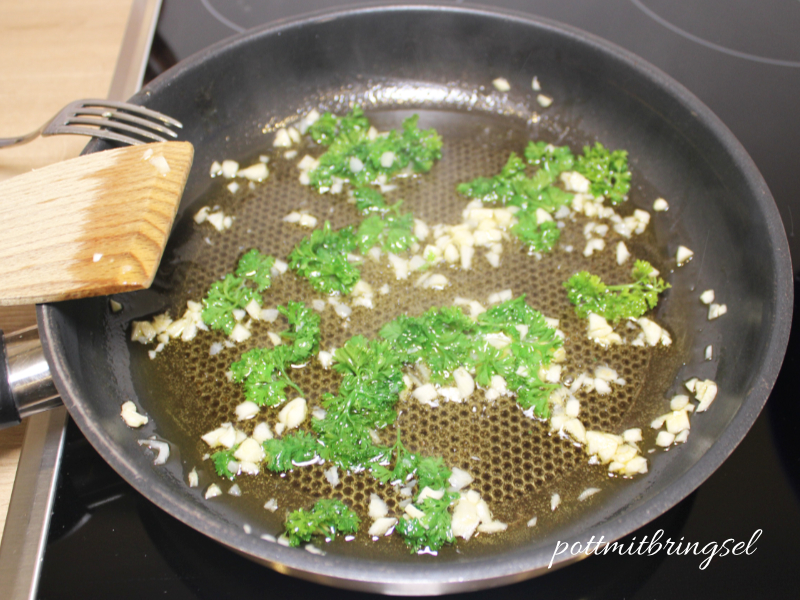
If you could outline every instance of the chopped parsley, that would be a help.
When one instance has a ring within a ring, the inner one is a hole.
[[[319,159],[319,166],[309,173],[310,183],[321,191],[327,191],[332,185],[335,178],[348,181],[355,186],[363,186],[376,182],[380,175],[391,176],[405,169],[418,173],[428,172],[441,156],[442,139],[434,129],[421,130],[418,126],[418,114],[404,120],[400,131],[392,130],[384,134],[376,135],[362,109],[356,105],[349,114],[339,117],[327,112],[308,129],[313,140],[328,149]]]
[[[348,261],[348,255],[357,248],[357,238],[352,227],[346,227],[333,232],[330,222],[326,221],[322,229],[314,230],[310,236],[303,239],[293,250],[289,256],[289,266],[300,275],[306,278],[315,290],[327,294],[336,293],[348,295],[360,278],[360,271]]]
[[[213,329],[224,331],[227,335],[232,332],[237,323],[233,311],[238,309],[243,310],[250,302],[254,300],[260,303],[260,294],[254,289],[244,285],[244,279],[228,273],[223,280],[213,283],[203,301],[203,307],[202,315],[203,321]]]
[[[376,190],[368,187],[359,187],[353,190],[352,194],[357,210],[363,214],[368,214],[372,212],[380,212],[386,210],[388,207],[382,194]]]
[[[289,386],[302,395],[302,390],[288,378],[288,370],[293,365],[302,363],[318,350],[320,331],[320,316],[301,303],[290,301],[287,305],[278,307],[279,312],[288,318],[289,329],[281,333],[282,337],[293,342],[292,344],[282,344],[273,348],[254,348],[242,354],[240,360],[231,364],[232,380],[244,384],[246,398],[260,406],[277,406],[286,400],[286,390]]]
[[[404,387],[401,358],[392,350],[387,342],[379,340],[370,341],[362,336],[354,336],[335,352],[333,368],[343,375],[337,395],[327,394],[323,395],[323,405],[326,410],[325,418],[313,420],[313,428],[318,434],[323,447],[320,453],[323,459],[332,461],[344,469],[350,469],[365,465],[383,457],[388,453],[386,448],[376,445],[373,439],[373,432],[393,424],[398,417],[394,407]]]
[[[597,314],[614,323],[625,318],[638,318],[657,305],[659,295],[671,286],[658,276],[656,271],[649,262],[637,259],[631,273],[633,283],[607,286],[598,276],[584,271],[577,273],[564,282],[568,298],[574,304],[577,315],[585,319],[591,313]]]
[[[537,166],[537,170],[531,178],[526,175],[526,164],[516,153],[512,153],[500,173],[492,177],[480,177],[457,186],[457,191],[466,196],[479,199],[485,204],[517,207],[517,223],[511,230],[527,248],[535,252],[551,251],[561,233],[552,221],[541,222],[537,215],[537,208],[552,213],[562,206],[570,203],[573,196],[554,185],[559,174],[573,165],[574,161],[568,148],[552,146],[531,142],[525,152],[528,162]]]
[[[289,541],[290,546],[296,547],[311,540],[313,536],[323,536],[328,542],[338,534],[352,534],[357,532],[360,520],[356,513],[340,500],[330,499],[322,499],[317,501],[310,510],[300,509],[293,511],[287,515],[285,526],[285,534]]]
[[[603,196],[607,198],[612,205],[616,206],[625,200],[630,188],[631,174],[628,168],[628,158],[627,151],[623,150],[610,151],[597,141],[593,147],[587,146],[583,147],[583,155],[577,158],[576,170],[586,177],[591,182],[590,189],[592,195],[596,197]]]
[[[414,225],[414,219],[412,213],[399,214],[399,202],[380,213],[372,214],[360,223],[357,234],[359,248],[362,254],[366,254],[373,246],[378,246],[384,251],[398,254],[410,248],[417,240],[413,233]]]
[[[260,253],[257,249],[251,249],[240,258],[234,274],[227,274],[223,280],[213,283],[203,301],[203,307],[202,315],[203,321],[213,329],[223,331],[227,334],[231,333],[237,323],[233,310],[244,310],[247,305],[254,300],[261,306],[261,297],[259,293],[270,287],[271,283],[270,271],[274,263],[274,258]],[[254,283],[257,288],[250,287],[247,283]]]
[[[235,461],[234,454],[238,447],[238,444],[229,449],[217,451],[211,454],[211,459],[214,465],[215,470],[220,477],[224,477],[233,480],[236,474],[230,470],[230,463]]]
[[[271,270],[275,261],[273,257],[262,254],[256,249],[251,249],[241,257],[236,269],[235,275],[251,281],[255,283],[259,292],[263,291],[270,287],[271,283]]]
[[[412,518],[406,515],[399,519],[396,529],[403,537],[412,552],[437,552],[445,543],[454,543],[454,537],[452,531],[452,516],[450,509],[459,498],[459,494],[446,491],[441,499],[427,497],[422,501],[413,505],[425,515],[418,518]]]
[[[545,321],[542,315],[527,305],[523,295],[493,307],[473,321],[457,307],[433,308],[417,318],[403,315],[381,328],[380,336],[391,342],[394,349],[401,354],[405,363],[424,362],[431,371],[431,381],[441,384],[446,383],[455,369],[462,366],[475,371],[475,380],[479,385],[489,386],[493,376],[498,375],[505,379],[510,390],[517,394],[517,400],[524,409],[534,408],[534,414],[542,419],[549,416],[549,395],[557,385],[543,382],[539,376],[539,368],[550,364],[555,351],[562,343]],[[502,338],[495,338],[496,334],[502,334]]]
[[[628,169],[627,152],[623,150],[609,151],[598,142],[593,147],[585,146],[582,155],[575,157],[568,146],[555,146],[540,141],[529,143],[524,151],[525,161],[513,152],[499,174],[489,177],[479,177],[469,182],[458,184],[457,192],[471,198],[480,199],[484,204],[517,207],[517,224],[512,227],[512,232],[530,251],[541,252],[551,251],[560,237],[560,231],[553,221],[539,218],[536,211],[540,209],[552,214],[559,208],[572,202],[572,194],[565,191],[555,185],[561,173],[574,170],[585,176],[590,182],[590,191],[593,196],[605,196],[613,206],[625,200],[630,187],[631,174]],[[526,163],[537,168],[531,177],[526,174]]]
[[[278,439],[271,439],[264,441],[262,445],[265,451],[267,468],[274,472],[284,472],[293,469],[296,465],[306,463],[315,459],[321,446],[315,436],[303,431],[285,435]]]

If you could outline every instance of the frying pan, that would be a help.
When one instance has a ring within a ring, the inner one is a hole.
[[[655,232],[658,240],[672,257],[679,242],[698,252],[673,292],[679,298],[713,287],[729,306],[725,321],[711,326],[698,306],[681,306],[691,369],[679,370],[677,381],[693,376],[713,378],[721,390],[711,410],[693,423],[687,444],[652,458],[649,473],[628,483],[604,503],[540,539],[483,556],[391,561],[309,553],[277,545],[245,532],[241,517],[221,505],[209,503],[186,485],[178,447],[167,464],[158,468],[136,442],[143,434],[126,427],[119,416],[120,403],[131,398],[146,412],[157,411],[157,395],[148,386],[145,367],[133,358],[125,334],[103,298],[39,306],[38,318],[43,347],[58,389],[74,420],[103,457],[135,488],[167,512],[219,542],[282,572],[337,586],[395,594],[439,594],[501,585],[545,573],[557,541],[615,540],[631,532],[669,509],[700,485],[734,449],[757,417],[777,376],[788,339],[792,301],[791,266],[783,226],[766,185],[749,157],[723,124],[687,90],[635,56],[583,32],[548,21],[480,9],[414,5],[363,8],[320,14],[247,32],[216,45],[174,67],[131,99],[184,122],[183,137],[195,145],[196,155],[178,220],[205,190],[209,163],[219,158],[252,154],[272,139],[262,133],[320,99],[358,100],[379,106],[492,112],[528,119],[536,106],[529,82],[536,74],[558,103],[556,117],[613,147],[629,149],[634,165],[671,203],[670,228]],[[128,315],[146,315],[161,308],[152,294],[143,293],[126,299]],[[698,360],[707,341],[699,332],[709,331],[721,356],[711,363]],[[501,75],[513,85],[508,96],[495,101],[490,82]],[[556,566],[577,560],[563,555]],[[106,148],[97,141],[89,151]]]

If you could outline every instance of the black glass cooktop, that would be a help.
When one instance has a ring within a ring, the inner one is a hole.
[[[626,556],[596,556],[531,581],[464,596],[573,599],[796,598],[800,595],[800,408],[797,398],[800,382],[800,329],[794,328],[785,365],[765,410],[737,450],[709,480],[678,506],[622,541]],[[794,212],[800,213],[795,149],[800,139],[800,113],[794,108],[800,95],[800,7],[798,0],[579,0],[522,0],[491,3],[568,23],[619,44],[661,68],[695,93],[727,124],[755,160],[775,196],[786,227],[795,264],[800,265],[800,241],[794,237]],[[148,598],[209,599],[344,597],[368,597],[292,579],[254,564],[177,522],[137,494],[104,463],[71,424],[38,595],[42,599]],[[149,68],[150,77],[205,46],[246,28],[337,4],[318,0],[165,0]],[[714,557],[704,569],[700,568],[707,556],[681,555],[692,542],[709,549],[715,543],[740,554]],[[647,555],[655,536],[662,545],[669,539],[682,544]]]

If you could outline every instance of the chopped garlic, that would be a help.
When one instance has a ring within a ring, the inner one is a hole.
[[[686,263],[693,257],[694,253],[693,251],[686,247],[682,245],[678,247],[676,254],[676,262],[678,267],[682,266]]]
[[[333,362],[333,355],[331,352],[323,351],[318,352],[318,359],[322,367],[328,371],[331,367]]]
[[[398,521],[396,518],[390,517],[382,517],[375,520],[368,530],[368,535],[373,536],[390,535]]]
[[[601,491],[599,488],[590,487],[584,490],[578,497],[578,501],[584,501],[591,496]]]
[[[278,507],[278,504],[276,499],[274,498],[269,499],[264,505],[264,508],[269,511],[273,512],[277,511]]]
[[[539,105],[545,108],[549,107],[553,102],[553,98],[549,96],[542,94],[538,94],[536,99]]]
[[[715,298],[715,294],[713,288],[705,291],[700,295],[700,299],[703,304],[709,305],[713,302]]]
[[[153,438],[146,439],[141,439],[136,442],[141,446],[146,446],[157,453],[152,464],[159,465],[166,463],[170,455],[170,449],[168,443],[163,441],[157,440]]]
[[[656,445],[663,447],[669,447],[673,443],[675,439],[675,435],[666,431],[660,431],[657,436],[656,441]]]
[[[193,467],[191,471],[188,473],[187,478],[188,484],[190,488],[196,488],[199,484],[199,477],[196,468]]]
[[[224,160],[221,165],[221,173],[224,177],[229,179],[235,177],[239,169],[239,163],[233,160]]]
[[[265,163],[260,162],[246,168],[239,170],[237,174],[238,176],[243,177],[251,181],[260,182],[267,178],[269,172]]]
[[[510,91],[511,87],[509,83],[505,78],[500,77],[493,80],[492,83],[495,88],[496,89],[501,92],[506,92]]]
[[[412,504],[410,504],[405,507],[404,511],[411,517],[417,519],[423,518],[426,514]]]
[[[704,352],[704,357],[706,361],[708,361],[712,360],[713,356],[713,349],[712,345],[707,345]]]
[[[570,171],[561,173],[560,178],[567,191],[579,193],[588,193],[590,189],[590,182],[586,177],[579,173],[574,171]]]
[[[662,335],[662,328],[652,320],[642,317],[637,320],[637,322],[641,327],[645,337],[645,340],[649,346],[655,346],[661,341]]]
[[[727,312],[727,306],[724,304],[720,304],[712,303],[709,307],[708,316],[708,320],[713,320],[723,315]]]
[[[559,494],[557,493],[553,493],[551,497],[550,506],[551,507],[551,511],[555,511],[557,509],[561,502],[561,498]]]
[[[621,265],[625,263],[629,259],[631,255],[624,242],[620,241],[616,247],[616,258],[617,264]]]
[[[587,243],[583,252],[584,257],[590,257],[594,252],[598,251],[602,251],[605,247],[605,241],[601,239],[597,238],[591,238]]]
[[[258,464],[264,460],[265,456],[263,445],[251,437],[247,437],[239,446],[233,455],[236,460]]]
[[[204,495],[205,499],[210,499],[222,495],[222,491],[220,487],[216,484],[212,483],[207,489]]]
[[[472,476],[466,471],[457,467],[453,467],[451,471],[451,475],[448,480],[450,487],[450,491],[458,491],[470,485],[474,480]]]
[[[373,492],[370,497],[368,512],[369,517],[373,519],[377,519],[388,516],[389,511],[388,505],[382,498]]]
[[[588,320],[588,330],[587,334],[589,338],[604,347],[607,347],[614,344],[621,344],[622,340],[621,336],[613,331],[613,329],[603,317],[593,313],[589,313]]]
[[[251,337],[251,332],[245,326],[240,323],[237,323],[232,330],[229,336],[229,338],[235,342],[239,343],[245,341]]]
[[[235,411],[236,416],[239,421],[250,419],[257,415],[260,411],[260,407],[252,401],[245,401],[240,404],[236,406]]]
[[[491,294],[488,298],[487,301],[488,304],[492,305],[504,302],[513,299],[513,293],[511,289],[507,289],[502,291]]]
[[[439,403],[433,404],[434,400],[438,397],[438,393],[433,384],[429,383],[416,388],[411,395],[422,404],[426,404],[432,406],[438,406]]]
[[[632,428],[623,432],[622,436],[624,441],[627,443],[634,443],[642,441],[642,432],[640,428]]]
[[[306,418],[308,412],[306,400],[300,397],[298,397],[286,404],[281,410],[278,416],[278,421],[287,429],[292,429],[298,427]]]
[[[149,420],[148,417],[139,413],[135,404],[131,401],[127,401],[121,405],[121,417],[130,428],[137,428],[147,424]]]
[[[703,412],[708,409],[716,397],[718,390],[718,385],[713,381],[708,379],[703,381],[697,381],[695,387],[695,397],[700,403],[697,407],[697,412]]]
[[[669,206],[667,202],[664,198],[659,198],[654,201],[653,206],[653,210],[657,212],[663,212],[668,210]]]
[[[261,443],[269,439],[273,439],[273,434],[267,422],[259,422],[255,427],[253,431],[252,438],[258,442]]]
[[[278,147],[289,147],[292,145],[292,141],[287,130],[285,128],[281,128],[276,131],[275,136],[273,143],[273,146]]]
[[[335,465],[324,471],[324,475],[326,479],[330,484],[334,488],[338,486],[340,482],[340,480],[337,467]]]

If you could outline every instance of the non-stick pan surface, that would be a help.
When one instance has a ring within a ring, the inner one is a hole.
[[[693,423],[687,444],[652,458],[649,473],[630,482],[606,502],[534,543],[509,548],[485,557],[386,561],[315,555],[268,542],[246,533],[240,515],[202,499],[200,491],[186,486],[178,447],[165,467],[156,467],[135,441],[155,430],[131,431],[119,418],[119,405],[130,398],[155,413],[158,395],[142,377],[146,369],[132,360],[126,332],[102,298],[40,306],[39,317],[43,341],[57,384],[72,415],[90,442],[132,485],[164,510],[217,540],[282,571],[334,585],[389,593],[434,594],[501,585],[545,571],[558,541],[616,540],[672,507],[704,481],[734,449],[758,415],[777,376],[788,337],[792,302],[791,267],[783,227],[768,189],[749,157],[721,122],[685,89],[636,57],[588,34],[547,21],[477,10],[415,6],[363,8],[274,25],[240,35],[190,58],[150,84],[134,100],[183,121],[183,137],[196,145],[195,162],[179,217],[208,186],[208,165],[219,158],[247,156],[265,145],[264,129],[323,99],[368,99],[378,106],[503,112],[516,119],[537,109],[530,79],[536,74],[559,104],[542,118],[558,118],[614,148],[626,148],[635,161],[632,167],[672,202],[670,226],[655,233],[666,254],[673,255],[680,242],[698,253],[671,293],[678,299],[713,287],[729,306],[723,325],[710,326],[699,304],[682,307],[691,370],[680,370],[676,382],[692,376],[715,378],[721,391],[711,411]],[[128,300],[127,319],[150,315],[164,306],[157,292],[144,292]],[[513,89],[502,101],[483,101],[492,94],[491,81],[500,75],[508,79]],[[705,330],[713,331],[713,346],[721,350],[718,361],[702,362]],[[369,94],[370,90],[389,90],[393,93]]]

